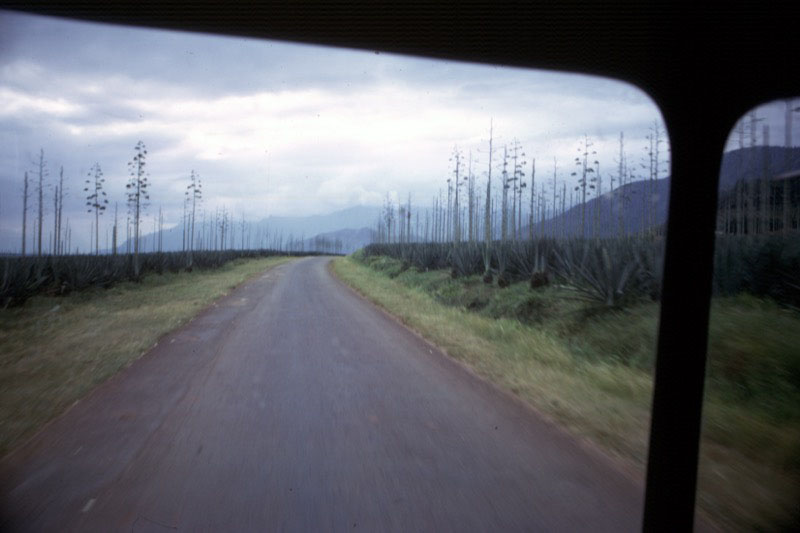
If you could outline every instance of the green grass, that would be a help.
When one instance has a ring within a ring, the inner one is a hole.
[[[532,291],[524,282],[502,289],[484,284],[478,277],[452,279],[446,271],[419,272],[387,257],[369,257],[366,267],[358,257],[335,260],[333,269],[341,279],[482,375],[507,389],[576,435],[590,439],[643,476],[652,388],[652,375],[659,311],[658,303],[643,301],[622,309],[599,309],[582,299],[569,287],[551,285]],[[699,507],[725,529],[775,528],[797,519],[794,511],[800,488],[800,314],[767,301],[744,295],[713,300],[710,329],[709,362],[698,493]]]
[[[175,274],[147,275],[141,283],[121,283],[109,289],[93,289],[63,297],[33,297],[21,307],[0,310],[0,456],[4,455],[96,386],[130,364],[156,343],[161,336],[183,324],[212,302],[256,274],[290,260],[284,256],[254,260],[236,260],[218,269]]]

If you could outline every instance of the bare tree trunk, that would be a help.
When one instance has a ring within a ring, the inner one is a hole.
[[[535,192],[535,158],[532,158],[531,177],[529,216],[529,240],[533,241],[536,236],[535,227],[535,211],[534,206],[536,193]]]
[[[412,242],[411,233],[411,194],[409,193],[407,197],[406,216],[405,225],[406,223],[406,233],[405,231],[407,242]]]
[[[572,236],[572,232],[574,224],[573,223],[573,218],[574,214],[572,213],[572,209],[574,202],[573,194],[574,190],[570,187],[569,199],[569,203],[568,210],[569,208],[567,219],[567,224],[566,237],[571,240]]]
[[[187,209],[187,202],[188,198],[184,198],[183,209],[181,223],[182,221],[182,252],[186,252],[187,248],[187,217],[186,213]]]
[[[454,175],[455,184],[454,186],[455,190],[453,212],[454,210],[453,227],[453,237],[452,241],[456,244],[460,243],[461,234],[460,219],[460,204],[459,200],[460,180],[460,155],[457,151],[454,155],[455,164]]]
[[[137,178],[136,189],[136,198],[134,220],[134,273],[137,278],[139,274],[139,232],[140,208],[141,180]]]
[[[159,218],[158,241],[158,251],[163,253],[163,216],[162,209],[163,208],[159,207]]]
[[[60,218],[59,220],[60,212],[59,201],[62,194],[63,182],[63,165],[60,170],[59,184],[55,187],[54,202],[54,211],[53,242],[52,251],[54,255],[59,255],[60,249]]]
[[[790,179],[783,179],[782,200],[782,224],[783,234],[787,234],[791,229],[791,222],[790,213],[791,209],[790,196]]]
[[[446,233],[445,238],[447,242],[452,241],[452,199],[452,184],[450,178],[447,181],[447,199],[446,214],[445,227]]]
[[[40,258],[42,254],[42,240],[43,218],[44,207],[43,202],[43,193],[45,172],[43,154],[43,149],[40,149],[40,155],[38,167],[38,215],[37,236],[38,234],[37,243],[37,254]]]
[[[62,254],[64,253],[62,241],[63,241],[62,225],[63,217],[62,219],[63,211],[64,188],[63,183],[63,167],[62,165],[60,176],[59,196],[58,219],[58,226],[57,230],[59,237],[59,253]]]
[[[592,237],[602,237],[601,233],[602,215],[602,180],[599,169],[599,162],[595,161],[596,166],[594,179],[596,184],[595,195],[595,201],[593,213],[593,218]]]
[[[114,222],[112,232],[112,255],[117,256],[117,246],[118,224],[118,204],[119,203],[115,202]]]
[[[545,224],[546,218],[547,207],[546,200],[546,192],[544,182],[541,187],[539,199],[540,203],[540,209],[539,209],[541,220],[542,233],[542,237],[546,236]]]
[[[593,143],[588,143],[588,136],[585,134],[582,168],[582,177],[580,181],[581,197],[581,237],[586,238],[586,204],[587,188],[588,158],[589,153],[588,149]]]
[[[59,186],[57,185],[55,189],[54,200],[54,216],[53,229],[51,237],[51,255],[57,255],[57,251],[58,241],[57,237],[58,225],[58,204]]]
[[[760,226],[760,233],[765,234],[770,232],[771,219],[770,200],[770,178],[769,174],[770,170],[769,147],[769,126],[765,124],[763,127],[763,166],[761,186],[759,194],[760,214],[759,220]]]
[[[554,157],[554,162],[553,185],[553,200],[552,207],[553,211],[552,226],[552,235],[555,239],[556,235],[556,226],[555,228],[556,220],[556,213],[557,201],[556,203],[557,195],[557,159],[558,158]]]
[[[660,145],[663,141],[660,134],[660,128],[657,121],[654,121],[654,151],[655,149],[654,157],[653,188],[651,192],[650,201],[651,220],[650,223],[651,228],[655,233],[657,218],[655,196],[657,184],[659,177],[659,163]]]
[[[485,203],[484,228],[484,241],[488,249],[490,245],[492,238],[491,202],[491,146],[492,142],[490,137],[489,167],[487,183]]]
[[[516,223],[517,177],[517,163],[519,146],[515,138],[512,148],[513,152],[512,161],[512,177],[507,181],[511,181],[510,189],[512,200],[512,206],[509,223],[510,227],[510,237],[512,240],[516,239],[516,233],[517,227]]]
[[[28,173],[25,171],[24,178],[23,200],[22,239],[22,244],[21,253],[23,257],[26,255],[26,246],[27,224],[27,214],[28,208],[27,204],[29,195],[29,186]]]
[[[502,181],[502,193],[501,216],[501,241],[505,242],[508,236],[507,190],[508,190],[507,163],[508,156],[506,147],[504,147]]]
[[[189,246],[190,254],[193,252],[194,248],[195,218],[196,210],[196,198],[197,198],[195,190],[193,188],[192,197],[192,203],[191,224],[190,233]]]
[[[475,239],[474,229],[475,231],[473,216],[474,218],[474,202],[475,198],[474,191],[474,177],[472,171],[472,153],[470,149],[469,155],[468,170],[468,239],[471,244]]]
[[[744,181],[740,180],[737,184],[737,197],[736,201],[737,213],[737,220],[736,233],[742,236],[745,232],[746,213],[745,208],[745,190]]]
[[[487,183],[484,210],[484,235],[485,253],[489,254],[492,238],[492,216],[491,193],[492,166],[493,150],[493,124],[490,120],[490,128],[489,145],[488,160]]]
[[[625,207],[623,195],[624,195],[625,158],[624,153],[624,136],[623,132],[620,132],[620,153],[619,158],[618,181],[617,187],[620,192],[620,197],[617,203],[617,208],[619,211],[618,222],[619,223],[617,236],[625,237],[624,217],[624,211]],[[613,204],[612,206],[612,213],[613,211]]]
[[[99,209],[96,203],[95,210],[95,254],[98,255],[99,253]],[[99,198],[96,198],[95,202],[99,202]]]
[[[560,225],[560,236],[562,239],[566,237],[566,180],[562,184],[561,202]]]

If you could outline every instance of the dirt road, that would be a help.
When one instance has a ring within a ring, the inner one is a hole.
[[[310,258],[279,266],[237,289],[182,328],[164,337],[154,349],[89,395],[0,464],[1,530],[51,531],[489,531],[632,531],[641,528],[642,491],[600,456],[580,446],[518,402],[482,382],[347,289],[326,271],[327,258]]]

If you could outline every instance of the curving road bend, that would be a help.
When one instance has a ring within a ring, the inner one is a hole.
[[[602,457],[581,446],[520,403],[478,379],[335,280],[326,268],[328,258],[309,258],[278,266],[235,290],[180,329],[164,337],[157,346],[123,372],[102,385],[0,463],[0,531],[489,531],[632,531],[641,528],[642,489]]]

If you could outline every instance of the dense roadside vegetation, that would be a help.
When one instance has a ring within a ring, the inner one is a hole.
[[[649,422],[653,363],[658,317],[658,245],[595,242],[591,243],[519,243],[539,253],[517,253],[510,247],[504,260],[500,244],[489,269],[483,266],[480,255],[470,260],[469,248],[427,244],[371,246],[349,258],[334,262],[335,272],[348,283],[481,374],[509,390],[578,435],[589,438],[643,475]],[[800,487],[800,317],[791,282],[792,248],[774,238],[745,246],[740,242],[721,240],[717,261],[716,292],[712,305],[708,376],[698,500],[700,508],[726,529],[774,528],[791,523]],[[506,274],[505,284],[486,283],[483,274],[487,270],[497,276],[502,265]],[[539,263],[537,268],[518,267],[521,260]],[[625,279],[622,291],[601,289],[618,286]],[[480,263],[470,268],[458,266]]]
[[[447,269],[453,278],[481,274],[485,283],[497,282],[502,288],[513,282],[528,281],[532,286],[542,286],[557,280],[565,282],[589,303],[603,307],[620,307],[642,299],[659,300],[663,263],[663,241],[662,237],[645,235],[621,238],[571,239],[542,238],[531,241],[493,241],[458,243],[418,242],[368,245],[361,252],[365,258],[381,256],[397,259],[399,272],[412,267],[422,271]],[[761,297],[766,297],[791,308],[800,309],[800,283],[795,279],[800,267],[800,241],[792,234],[774,234],[748,237],[718,236],[715,248],[714,293],[719,296],[733,296],[744,292]]]
[[[26,257],[7,257],[0,259],[0,308],[23,304],[28,298],[38,294],[57,296],[91,288],[107,288],[119,282],[135,282],[150,274],[176,273],[184,271],[216,269],[236,259],[250,259],[283,256],[317,255],[317,252],[291,252],[272,250],[252,250],[245,249],[193,252],[156,252],[139,254],[137,269],[133,255],[89,255]]]
[[[162,275],[150,274],[141,276],[137,282],[122,281],[107,289],[97,286],[59,297],[43,294],[32,297],[22,305],[0,310],[0,456],[4,455],[31,435],[46,422],[62,412],[96,386],[130,364],[156,343],[161,336],[188,321],[205,307],[250,277],[292,259],[286,256],[232,259],[216,269],[177,273],[166,271]]]

